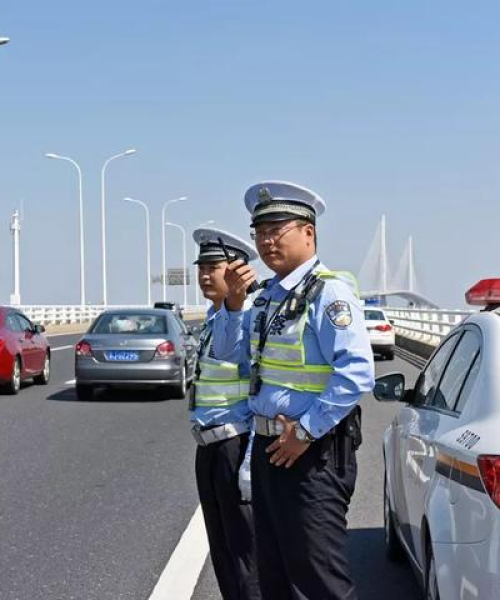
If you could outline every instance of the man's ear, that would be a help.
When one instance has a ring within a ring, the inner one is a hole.
[[[313,225],[311,224],[307,224],[305,227],[306,234],[310,241],[314,241],[315,235],[315,229]]]

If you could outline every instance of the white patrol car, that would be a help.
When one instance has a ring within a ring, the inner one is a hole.
[[[385,433],[383,447],[385,464],[384,509],[387,554],[395,560],[404,553],[408,555],[425,590],[425,598],[429,600],[487,600],[500,599],[500,315],[493,310],[500,307],[500,279],[481,281],[467,292],[466,297],[469,304],[486,306],[485,310],[469,317],[457,326],[440,344],[421,373],[413,389],[404,390],[404,375],[397,373],[378,378],[374,393],[379,401],[399,400],[406,403]]]

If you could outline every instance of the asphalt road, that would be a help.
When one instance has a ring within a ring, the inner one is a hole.
[[[18,397],[0,395],[0,600],[147,600],[198,504],[193,472],[194,444],[190,435],[186,400],[169,400],[154,394],[121,392],[97,396],[92,402],[78,402],[74,392],[73,351],[71,347],[79,336],[52,336],[53,359],[51,383],[45,387],[26,384]],[[417,600],[420,596],[413,574],[407,565],[395,566],[385,560],[382,523],[382,478],[381,435],[398,407],[379,404],[370,396],[364,400],[364,443],[359,454],[359,479],[350,515],[350,552],[353,573],[358,585],[360,598],[375,600],[404,596],[408,600]],[[199,600],[220,599],[208,559],[193,597]],[[409,379],[416,376],[416,369],[397,359],[393,362],[377,362],[377,373],[403,369]]]

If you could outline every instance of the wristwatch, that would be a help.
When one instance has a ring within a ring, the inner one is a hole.
[[[295,425],[295,433],[297,440],[307,443],[311,443],[315,441],[315,438],[299,423],[301,422],[297,422]]]

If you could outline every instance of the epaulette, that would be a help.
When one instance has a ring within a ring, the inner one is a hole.
[[[267,286],[272,279],[273,278],[269,278],[261,281],[259,285],[259,289],[266,289]]]
[[[337,280],[342,282],[348,285],[353,291],[356,297],[359,299],[359,290],[357,280],[355,276],[351,272],[347,271],[337,270],[339,271],[321,270],[323,271],[317,271],[316,274],[320,279],[325,281],[330,280]]]

